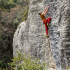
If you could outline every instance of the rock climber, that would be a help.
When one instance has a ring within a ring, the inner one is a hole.
[[[51,19],[51,17],[50,17],[46,19],[45,16],[45,15],[48,11],[48,9],[49,7],[44,10],[44,11],[39,13],[41,19],[42,19],[46,29],[46,37],[49,37],[48,32],[48,24],[50,23]]]

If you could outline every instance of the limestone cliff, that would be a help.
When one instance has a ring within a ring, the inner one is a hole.
[[[35,57],[40,58],[41,61],[45,60],[47,64],[48,70],[56,69],[59,70],[64,70],[64,69],[66,70],[66,67],[69,67],[70,63],[69,64],[70,58],[69,59],[70,54],[69,56],[70,51],[69,53],[70,41],[70,30],[69,32],[70,26],[69,27],[70,17],[70,1],[68,0],[30,0],[30,5],[29,10],[28,17],[26,22],[22,22],[18,27],[14,35],[13,42],[13,53],[14,57],[16,55],[16,51],[18,51],[22,53],[25,52],[26,54],[31,53],[32,56]],[[41,19],[40,20],[40,15],[39,17],[38,13],[44,10],[47,6],[50,6],[48,13],[46,14],[46,18],[48,17],[52,17],[51,23],[49,27],[49,37],[47,40],[45,32],[45,28]],[[52,56],[53,54],[53,58]],[[56,67],[55,65],[56,63]],[[53,69],[50,69],[51,68]]]

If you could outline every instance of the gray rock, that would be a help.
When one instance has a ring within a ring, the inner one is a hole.
[[[48,70],[53,69],[51,68],[55,68],[53,70],[57,68],[57,70],[66,70],[66,68],[70,66],[70,61],[69,63],[70,56],[69,54],[70,52],[68,52],[70,48],[70,24],[69,26],[70,22],[70,1],[68,0],[30,0],[30,4],[28,17],[26,22],[22,22],[18,27],[14,35],[13,42],[13,53],[14,57],[16,55],[16,51],[18,51],[22,53],[22,55],[24,51],[27,55],[28,54],[30,53],[33,57],[40,58],[41,61],[43,62],[45,60],[47,64]],[[48,19],[48,17],[52,17],[51,23],[49,27],[49,38],[46,38],[45,28],[41,19],[40,20],[40,15],[39,17],[38,13],[44,10],[47,6],[50,6],[49,10],[46,16]],[[52,55],[53,53],[53,57]],[[55,65],[56,63],[56,67]]]

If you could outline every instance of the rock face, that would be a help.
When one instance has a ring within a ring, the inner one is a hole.
[[[68,0],[30,0],[30,2],[29,13],[28,18],[26,22],[22,22],[18,27],[14,35],[13,42],[13,53],[14,57],[16,55],[16,51],[18,51],[22,53],[25,52],[27,54],[29,53],[34,57],[40,58],[41,61],[45,60],[46,61],[48,70],[52,69],[63,70],[69,67],[70,65],[70,53],[69,55],[70,51],[69,53],[70,45],[70,30],[69,32],[70,26],[69,27],[70,17],[70,1]],[[49,10],[46,16],[47,17],[52,17],[51,23],[49,27],[49,37],[47,40],[45,32],[45,28],[41,19],[40,20],[40,16],[37,14],[45,9],[44,8],[48,7],[46,6],[50,6]],[[53,57],[52,55],[53,53]],[[56,67],[55,65],[56,63]]]

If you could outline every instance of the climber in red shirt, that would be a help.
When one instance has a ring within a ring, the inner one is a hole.
[[[42,19],[46,29],[46,36],[49,37],[48,34],[48,24],[50,23],[51,19],[51,17],[50,17],[46,19],[45,16],[45,15],[48,11],[48,8],[50,7],[47,8],[42,12],[39,13],[41,19]]]

